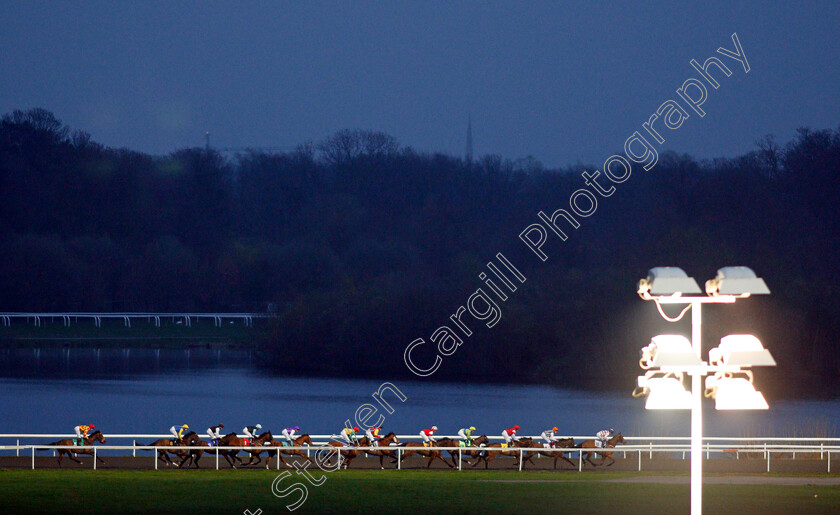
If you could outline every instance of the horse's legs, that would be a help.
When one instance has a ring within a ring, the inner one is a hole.
[[[576,465],[570,459],[566,457],[565,453],[562,452],[558,454],[560,459],[562,459],[567,462],[572,466],[574,467]]]
[[[282,453],[278,453],[278,456],[281,462],[288,468],[293,468],[288,462],[287,463],[283,457],[282,458]]]
[[[168,451],[164,450],[163,451],[159,451],[159,457],[162,461],[168,465],[176,465],[169,455]]]

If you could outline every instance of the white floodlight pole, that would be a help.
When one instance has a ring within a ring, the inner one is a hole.
[[[690,491],[692,515],[702,515],[702,475],[703,471],[702,452],[703,419],[702,414],[702,373],[697,370],[691,373],[692,381],[691,428],[691,484]],[[701,354],[702,350],[701,335],[702,320],[701,315],[701,302],[691,302],[692,347],[697,356],[702,359]]]
[[[691,515],[702,515],[702,437],[703,431],[702,408],[703,391],[702,380],[708,369],[707,365],[702,367],[693,367],[687,371],[692,378],[691,431]],[[692,349],[702,361],[702,323],[701,306],[705,303],[733,303],[737,300],[735,296],[702,297],[675,297],[658,297],[657,302],[661,304],[690,304],[692,316]]]

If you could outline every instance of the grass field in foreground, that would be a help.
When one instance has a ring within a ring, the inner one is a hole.
[[[319,488],[309,484],[300,476],[294,475],[279,482],[280,491],[299,481],[308,485],[308,499],[295,513],[558,513],[689,513],[689,485],[633,483],[611,483],[603,480],[640,475],[632,473],[581,473],[570,479],[548,472],[516,472],[378,471],[343,471],[325,475],[326,480]],[[283,498],[275,497],[271,491],[272,482],[279,474],[275,471],[180,471],[0,470],[0,513],[222,513],[241,514],[262,508],[264,514],[289,513],[284,506],[300,499],[298,492]],[[836,513],[840,507],[840,488],[826,486],[704,485],[704,508],[706,513],[785,513]]]

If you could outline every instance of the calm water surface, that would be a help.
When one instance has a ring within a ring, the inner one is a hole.
[[[259,373],[251,364],[247,353],[206,351],[100,350],[98,357],[93,350],[42,350],[39,356],[30,349],[23,351],[0,351],[0,433],[65,433],[80,423],[94,423],[106,433],[166,433],[171,425],[186,423],[203,433],[208,426],[222,422],[234,431],[255,423],[276,432],[289,425],[299,425],[304,432],[315,434],[336,434],[362,403],[375,403],[370,396],[384,381],[269,377]],[[475,425],[480,433],[499,434],[502,429],[518,423],[527,435],[555,425],[566,435],[589,435],[604,427],[613,427],[629,435],[660,436],[688,436],[689,412],[651,412],[644,410],[644,400],[631,398],[632,384],[626,392],[612,394],[592,393],[541,386],[493,386],[393,380],[393,384],[408,398],[403,402],[386,396],[396,411],[385,419],[384,428],[401,434],[418,432],[422,428],[437,425],[443,434],[452,434],[465,425]],[[705,401],[704,432],[711,436],[839,436],[840,401],[775,401],[767,411],[715,412],[712,401]]]

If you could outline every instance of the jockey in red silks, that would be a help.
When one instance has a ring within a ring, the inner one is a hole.
[[[507,444],[510,445],[511,442],[517,440],[516,433],[520,428],[519,424],[512,427],[502,431],[502,436]]]
[[[434,432],[438,430],[437,426],[433,426],[429,429],[424,429],[419,433],[423,440],[424,446],[429,446],[435,442],[434,437],[433,439]]]
[[[379,439],[381,439],[380,432],[382,429],[382,427],[373,427],[366,429],[365,434],[371,446],[379,446]]]

